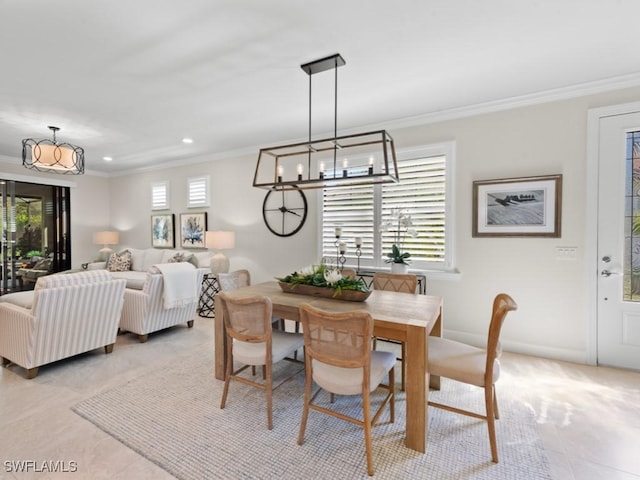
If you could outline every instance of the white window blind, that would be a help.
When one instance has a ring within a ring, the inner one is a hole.
[[[151,205],[153,210],[169,209],[169,181],[164,181],[162,182],[151,183]]]
[[[402,153],[398,151],[398,167],[400,182],[387,184],[352,187],[334,187],[323,190],[322,205],[322,255],[328,263],[335,263],[336,255],[335,227],[341,229],[341,242],[347,243],[347,265],[357,265],[355,237],[363,238],[360,259],[360,267],[385,267],[386,254],[390,252],[394,239],[394,233],[381,231],[380,225],[389,218],[393,209],[401,209],[403,213],[411,216],[413,227],[417,232],[415,238],[405,234],[402,249],[411,253],[411,269],[447,269],[452,267],[453,255],[451,225],[452,221],[451,182],[448,176],[453,170],[453,144],[441,144]]]
[[[209,176],[203,176],[199,177],[194,177],[188,178],[188,208],[206,207],[210,206],[209,195]]]

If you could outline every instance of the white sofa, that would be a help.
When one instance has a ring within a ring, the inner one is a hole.
[[[120,330],[137,334],[141,343],[147,342],[148,334],[179,324],[184,323],[191,329],[197,310],[204,271],[202,268],[193,268],[195,279],[192,300],[170,308],[166,308],[165,301],[165,282],[162,273],[154,273],[154,268],[150,268],[148,272],[144,273],[145,281],[141,290],[126,288],[125,293],[125,299],[120,322]]]
[[[3,295],[0,299],[0,357],[4,366],[14,363],[26,369],[26,376],[29,380],[37,375],[39,366],[102,347],[110,354],[116,340],[123,303],[126,281],[113,279],[106,270],[65,274],[54,274],[38,278],[34,291]]]
[[[202,270],[204,274],[209,273],[210,261],[213,255],[212,251],[190,251],[174,249],[163,249],[149,248],[145,249],[125,248],[120,253],[127,250],[131,253],[131,270],[127,271],[110,272],[114,278],[124,278],[127,282],[127,288],[141,290],[145,283],[147,277],[146,274],[153,265],[166,263],[177,254],[181,253],[185,255],[193,265]],[[107,262],[94,262],[88,264],[88,270],[103,269],[107,269]]]

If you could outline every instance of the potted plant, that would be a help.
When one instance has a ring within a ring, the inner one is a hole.
[[[393,239],[392,250],[387,255],[386,263],[390,263],[392,273],[406,273],[411,260],[410,261],[411,253],[403,250],[406,236],[413,237],[417,235],[417,231],[413,227],[412,217],[401,210],[403,209],[396,208],[391,211],[389,218],[383,222],[379,229],[383,232],[389,232],[393,234]]]

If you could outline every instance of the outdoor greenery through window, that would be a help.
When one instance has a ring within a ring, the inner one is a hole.
[[[347,265],[357,265],[356,237],[362,240],[360,263],[361,268],[378,268],[389,267],[385,262],[393,244],[397,244],[402,253],[409,252],[410,269],[428,269],[447,270],[453,268],[452,235],[452,201],[451,182],[454,158],[454,143],[446,143],[408,151],[399,151],[397,157],[400,182],[387,184],[337,187],[325,188],[322,194],[322,255],[328,263],[335,264],[337,255],[336,228],[341,232],[340,243],[345,243],[347,248],[345,256]],[[405,221],[397,228],[398,213],[410,219],[411,224],[408,228]]]

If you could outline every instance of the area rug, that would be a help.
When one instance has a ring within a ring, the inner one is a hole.
[[[213,377],[213,349],[203,347],[182,362],[169,364],[151,373],[82,401],[72,408],[75,412],[180,480],[219,479],[337,479],[367,478],[363,431],[357,426],[311,410],[303,446],[297,444],[304,389],[304,371],[283,381],[302,366],[281,361],[274,373],[274,382],[284,381],[274,392],[273,430],[267,430],[264,392],[236,382],[232,382],[225,410],[219,408],[223,383]],[[433,408],[429,409],[429,427],[426,454],[421,454],[404,447],[405,411],[404,393],[399,392],[396,404],[396,422],[389,424],[388,409],[373,431],[375,477],[383,479],[412,478],[446,480],[475,479],[507,480],[520,479],[551,479],[549,464],[540,440],[533,415],[525,406],[503,392],[499,399],[501,419],[496,423],[500,463],[492,464],[486,424],[481,421]],[[441,391],[429,393],[435,401],[450,402],[482,412],[482,391],[443,379]],[[338,397],[332,406],[350,414],[360,411],[359,403],[354,397]]]

